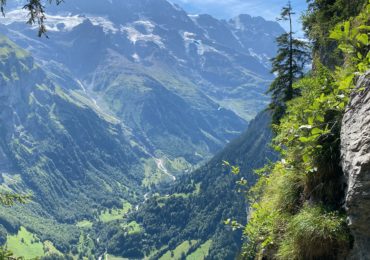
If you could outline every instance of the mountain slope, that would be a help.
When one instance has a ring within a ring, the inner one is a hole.
[[[104,240],[104,233],[94,236],[93,231],[101,229],[117,231],[116,222],[120,222],[136,244],[142,236],[141,230],[147,230],[150,241],[140,241],[147,250],[152,251],[156,238],[151,222],[136,209],[152,205],[156,211],[163,204],[152,197],[149,204],[141,205],[153,192],[167,188],[169,193],[174,193],[174,204],[168,204],[163,210],[164,216],[177,207],[183,196],[188,213],[186,232],[195,231],[195,241],[207,243],[204,239],[213,237],[212,250],[218,254],[219,237],[226,236],[235,249],[239,245],[238,238],[224,232],[221,222],[225,216],[244,215],[242,208],[225,206],[233,199],[238,206],[242,205],[242,198],[233,194],[220,199],[220,206],[210,198],[220,196],[219,189],[234,190],[235,179],[227,177],[224,185],[220,183],[214,195],[211,185],[224,180],[215,162],[210,163],[217,174],[217,178],[204,168],[187,177],[197,163],[204,163],[233,139],[242,133],[256,113],[263,108],[267,100],[264,92],[272,77],[264,61],[276,49],[275,45],[261,48],[249,44],[247,40],[250,32],[263,35],[258,41],[270,41],[273,35],[283,30],[276,24],[253,18],[219,21],[207,15],[189,16],[184,11],[164,0],[92,1],[78,0],[67,2],[56,9],[51,8],[46,22],[49,30],[49,39],[37,39],[35,29],[24,25],[24,11],[9,12],[5,18],[1,18],[0,31],[19,46],[4,38],[0,42],[3,46],[0,53],[2,87],[0,91],[1,104],[0,159],[1,189],[9,191],[22,191],[34,194],[29,205],[3,209],[0,214],[0,223],[10,232],[9,241],[19,237],[26,228],[46,249],[51,241],[58,251],[74,255],[97,256],[96,248],[104,252],[104,246],[119,250],[121,232],[109,243]],[[171,247],[185,239],[187,235],[175,236],[172,230],[180,230],[177,222],[168,232],[157,233],[159,243],[167,244],[169,236],[174,237]],[[203,230],[199,223],[208,216],[199,207],[204,204],[203,199],[217,208],[212,215]],[[188,186],[171,188],[171,184],[179,179]],[[134,255],[144,248],[126,247]],[[12,249],[27,245],[20,239]],[[225,33],[231,37],[227,41],[219,36]],[[241,154],[247,151],[243,148],[234,148]],[[125,223],[127,217],[132,217],[133,222]],[[248,174],[251,166],[245,165]],[[266,141],[263,136],[260,146]],[[255,148],[262,153],[258,144]]]
[[[36,64],[31,56],[3,36],[0,40],[1,83],[2,87],[0,91],[1,106],[0,123],[1,127],[0,146],[1,161],[0,168],[2,189],[32,193],[32,203],[23,209],[19,208],[3,209],[1,215],[7,221],[16,222],[21,221],[23,225],[34,229],[45,220],[73,224],[83,219],[91,217],[102,209],[122,204],[122,200],[135,201],[136,193],[140,193],[140,188],[143,175],[140,157],[148,157],[140,147],[135,147],[127,129],[116,119],[94,109],[93,105],[77,93],[64,88],[54,83],[42,69]],[[30,222],[31,217],[25,219],[27,215],[40,217],[37,224]],[[45,236],[51,235],[51,231],[47,231]],[[14,212],[18,213],[11,217]],[[95,190],[100,192],[90,192]]]
[[[154,157],[168,158],[171,162],[185,159],[187,163],[195,164],[213,155],[229,141],[239,135],[254,116],[266,106],[267,98],[264,94],[271,78],[266,60],[277,51],[272,39],[283,31],[279,24],[244,15],[229,21],[221,21],[207,15],[189,16],[180,8],[164,0],[101,1],[92,3],[85,0],[68,1],[57,7],[50,6],[47,22],[49,40],[35,38],[35,31],[23,25],[25,12],[11,11],[1,20],[5,25],[0,30],[21,46],[32,52],[44,69],[56,74],[65,73],[70,79],[81,83],[80,91],[86,91],[90,99],[94,99],[97,105],[109,113],[114,115],[132,128],[135,135],[145,146],[146,150]]]
[[[251,122],[249,129],[239,138],[231,143],[208,163],[188,176],[184,177],[163,195],[154,194],[140,207],[139,211],[135,212],[121,223],[113,223],[107,227],[97,226],[98,236],[104,240],[103,247],[108,246],[108,253],[131,258],[141,258],[146,255],[154,259],[158,259],[165,254],[171,254],[171,251],[177,251],[192,240],[189,251],[184,249],[183,253],[189,255],[200,248],[206,243],[209,248],[208,259],[234,259],[241,245],[241,231],[234,232],[222,222],[229,218],[234,219],[241,223],[245,223],[246,205],[242,193],[237,193],[238,187],[235,183],[242,177],[246,178],[252,185],[257,177],[253,173],[253,169],[260,167],[269,159],[273,160],[277,156],[267,147],[272,137],[269,128],[270,116],[264,112]],[[224,159],[235,165],[239,165],[241,170],[241,176],[231,175],[221,164]],[[142,231],[134,232],[128,232],[126,223],[136,223]]]

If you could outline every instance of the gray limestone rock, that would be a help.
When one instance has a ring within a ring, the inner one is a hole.
[[[342,166],[347,180],[347,190],[345,200],[345,205],[348,217],[348,223],[355,240],[350,259],[370,259],[370,90],[370,71],[359,78],[357,85],[357,89],[352,95],[350,103],[345,113],[342,124],[341,141]]]

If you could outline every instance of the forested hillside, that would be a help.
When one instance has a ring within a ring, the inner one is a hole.
[[[252,170],[258,168],[268,161],[276,159],[276,155],[269,147],[272,134],[269,127],[271,120],[269,113],[259,114],[251,123],[247,131],[240,137],[229,144],[222,152],[217,155],[208,163],[188,176],[182,178],[164,193],[158,194],[151,194],[145,204],[141,205],[138,211],[133,213],[125,220],[112,223],[107,227],[97,226],[98,236],[103,240],[102,249],[108,248],[108,252],[115,255],[132,258],[141,258],[145,256],[155,259],[168,259],[170,255],[176,254],[177,258],[202,259],[205,255],[206,259],[234,259],[238,254],[241,243],[241,230],[234,231],[224,223],[229,218],[244,224],[247,206],[242,193],[237,191],[244,188],[236,183],[242,178],[246,180],[252,185],[258,177]],[[239,166],[241,174],[237,175],[231,173],[229,168],[223,165],[223,161],[227,161],[231,164]],[[136,233],[122,227],[127,226],[133,223],[139,227]]]
[[[43,240],[52,239],[61,250],[69,250],[71,244],[78,239],[79,235],[70,225],[89,216],[96,215],[105,208],[122,205],[122,200],[136,201],[140,193],[139,188],[144,177],[139,158],[147,156],[139,147],[135,147],[127,137],[124,129],[115,118],[94,110],[90,102],[80,95],[52,81],[48,75],[38,66],[30,55],[3,36],[0,40],[1,79],[2,86],[0,91],[1,105],[0,123],[1,129],[0,153],[1,157],[0,169],[1,173],[2,192],[11,191],[32,195],[32,203],[25,206],[10,208],[2,208],[0,215],[3,225],[14,233],[21,225],[39,234]],[[89,192],[95,190],[100,192]]]

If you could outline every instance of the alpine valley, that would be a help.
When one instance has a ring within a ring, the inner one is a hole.
[[[278,23],[243,14],[229,20],[218,20],[207,14],[190,15],[176,5],[164,0],[67,0],[59,6],[47,5],[47,37],[37,38],[37,28],[25,24],[27,13],[18,6],[22,1],[8,3],[5,17],[0,18],[0,186],[3,192],[18,192],[30,194],[31,198],[27,204],[0,208],[0,241],[18,256],[24,256],[28,259],[39,257],[46,259],[101,259],[109,256],[118,259],[234,259],[241,247],[241,231],[234,231],[223,223],[230,217],[245,225],[247,205],[236,183],[240,178],[229,173],[222,164],[224,160],[240,167],[242,176],[252,184],[257,180],[252,170],[277,157],[268,147],[271,138],[270,115],[266,112],[260,113],[270,101],[265,93],[272,79],[269,62],[276,53],[275,38],[284,32]]]

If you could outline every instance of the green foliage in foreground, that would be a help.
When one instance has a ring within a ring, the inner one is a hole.
[[[345,222],[345,216],[341,206],[344,193],[341,181],[343,174],[342,170],[339,166],[340,158],[340,132],[341,120],[350,95],[354,91],[362,91],[362,89],[354,90],[354,81],[355,75],[359,75],[368,70],[370,62],[369,46],[370,18],[370,5],[368,5],[360,15],[336,26],[331,33],[331,38],[337,41],[340,50],[346,57],[346,62],[342,67],[332,71],[324,67],[316,60],[313,72],[295,84],[295,88],[300,90],[302,96],[294,99],[287,104],[287,113],[276,128],[277,135],[274,141],[277,150],[281,152],[282,160],[259,171],[261,177],[259,181],[251,190],[249,195],[252,205],[250,220],[244,231],[247,241],[244,247],[244,257],[249,258],[254,256],[275,259],[336,259],[345,257],[349,250],[351,238]]]
[[[332,68],[342,64],[343,60],[343,56],[337,47],[337,42],[329,37],[330,31],[339,23],[352,17],[357,15],[368,1],[369,0],[358,0],[354,1],[342,0],[308,0],[308,10],[302,19],[304,28],[306,32],[306,36],[312,41],[315,54],[325,66]]]

